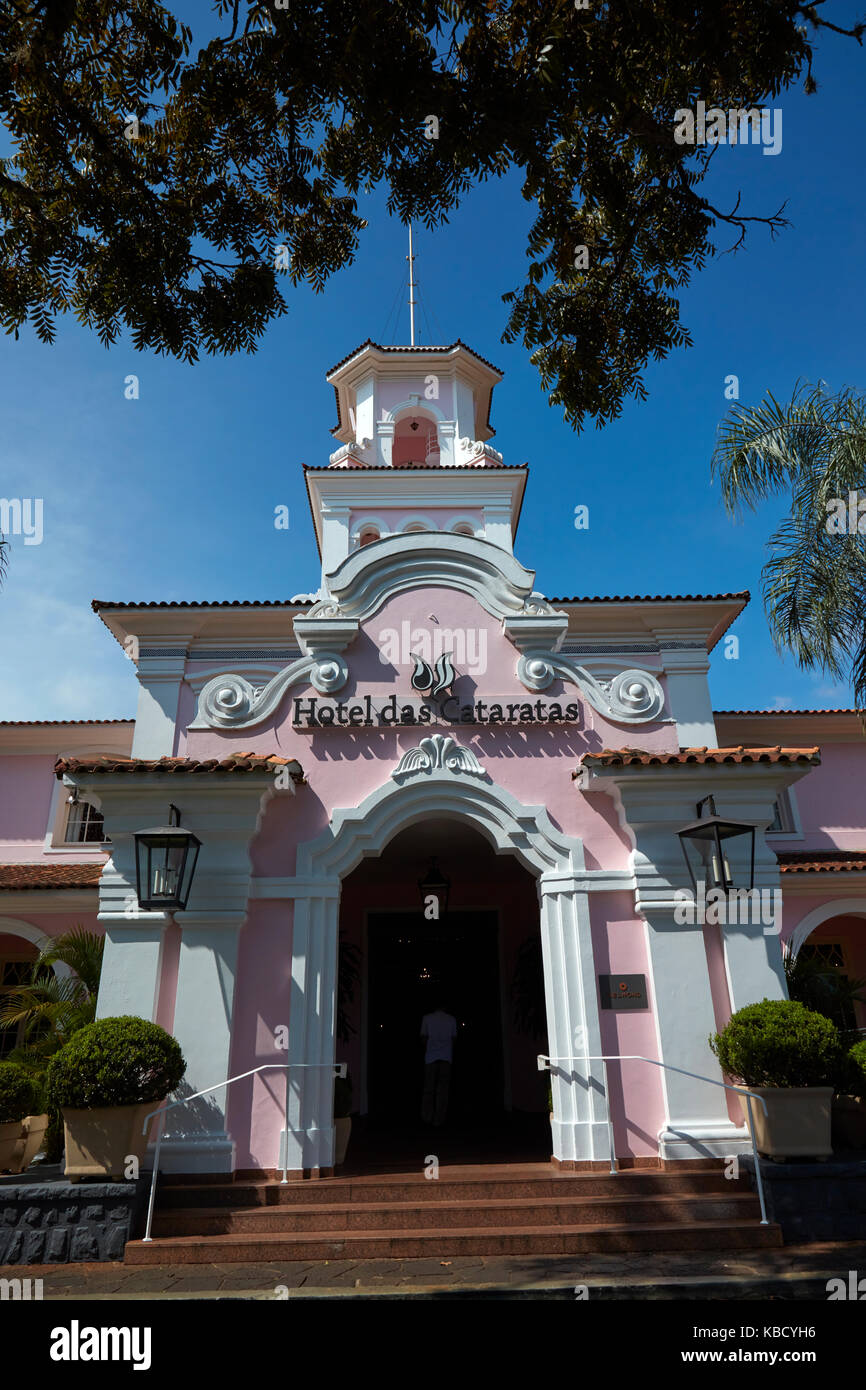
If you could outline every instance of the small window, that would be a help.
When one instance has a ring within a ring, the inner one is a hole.
[[[474,532],[471,526],[467,523],[460,523],[453,528],[455,534],[470,538],[474,538]]]
[[[783,790],[774,805],[774,817],[766,833],[775,834],[796,834],[797,830],[790,794],[787,790]]]
[[[379,533],[376,527],[368,526],[363,528],[358,537],[358,543],[361,548],[380,539]]]
[[[64,842],[68,844],[87,843],[103,843],[106,839],[104,832],[104,819],[102,813],[87,801],[80,800],[69,805],[64,837]]]

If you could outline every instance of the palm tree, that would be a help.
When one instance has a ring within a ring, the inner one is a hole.
[[[17,1028],[23,1024],[23,1042],[7,1059],[17,1061],[32,1071],[41,1075],[50,1059],[77,1030],[95,1019],[96,1003],[104,946],[104,937],[79,926],[45,943],[33,965],[29,982],[0,990],[0,1028]],[[53,970],[54,964],[64,964],[74,973],[58,977]]]
[[[823,672],[838,680],[851,680],[858,709],[866,706],[866,462],[866,398],[847,388],[834,395],[820,385],[798,385],[789,404],[779,404],[770,392],[755,409],[736,405],[722,424],[712,460],[712,475],[720,478],[724,504],[730,516],[736,517],[774,495],[788,494],[791,511],[767,542],[770,555],[762,573],[765,610],[777,650],[790,650],[801,668]],[[864,515],[857,510],[862,489]]]
[[[45,942],[33,964],[30,981],[24,985],[9,986],[0,991],[0,1028],[17,1028],[23,1024],[23,1042],[4,1059],[22,1065],[42,1086],[48,1062],[76,1031],[94,1020],[104,947],[104,937],[77,927]],[[63,1125],[60,1112],[48,1106],[50,1119],[45,1138],[45,1158],[48,1163],[58,1162],[63,1152]],[[56,964],[66,965],[74,973],[58,977],[52,968]]]

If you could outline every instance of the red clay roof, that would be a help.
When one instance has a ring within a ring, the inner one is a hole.
[[[820,761],[818,748],[785,748],[778,746],[771,748],[746,748],[741,746],[717,749],[704,747],[682,749],[676,753],[654,753],[636,749],[604,750],[597,753],[586,753],[582,759],[582,764],[611,767],[620,766],[651,766],[762,763],[795,763],[799,762],[816,763]]]
[[[459,339],[449,345],[383,346],[368,338],[325,372],[327,377],[351,360],[365,349],[371,347],[385,353],[411,353],[420,354],[427,353],[442,354],[451,352],[456,348],[462,348],[499,375],[503,375],[502,371],[476,351]]]
[[[257,607],[267,607],[271,606],[300,608],[312,605],[317,600],[214,600],[192,601],[106,601],[94,599],[91,604],[92,610],[97,613],[105,609],[125,609]],[[751,599],[749,591],[708,595],[601,596],[585,596],[550,598],[546,600],[552,604],[603,603],[692,602],[710,602]],[[497,465],[501,468],[517,470],[529,468],[527,464],[517,465]],[[305,471],[333,471],[324,466],[304,466]],[[372,468],[365,471],[393,472],[393,469]],[[746,711],[734,711],[734,713],[749,713]],[[469,467],[484,467],[479,465],[469,465]]]
[[[804,851],[791,853],[776,853],[781,873],[865,871],[866,867],[866,852],[854,851]]]
[[[822,708],[820,709],[773,709],[751,710],[713,710],[714,715],[721,717],[754,716],[795,717],[802,715],[847,714],[861,714],[861,710],[846,708]]]
[[[690,595],[618,596],[581,596],[566,598],[548,598],[549,603],[637,603],[660,602],[709,602],[739,600],[749,601],[751,596],[749,591],[706,595]]]
[[[146,609],[169,608],[212,608],[227,607],[240,608],[273,606],[298,608],[309,606],[316,600],[307,600],[297,601],[287,599],[283,600],[243,600],[165,601],[109,601],[93,600],[91,604],[92,611],[99,613],[102,609]]]
[[[67,719],[65,720],[0,720],[0,727],[39,727],[77,725],[128,725],[132,727],[136,721],[132,719]]]
[[[294,780],[303,781],[303,772],[299,762],[275,754],[267,755],[245,752],[223,759],[197,759],[168,757],[152,760],[110,755],[87,758],[61,758],[54,764],[57,777],[65,774],[96,774],[122,772],[135,773],[165,772],[175,774],[228,773],[271,771],[280,766],[288,767]]]
[[[88,864],[12,864],[0,865],[0,890],[86,889],[97,888],[103,865],[99,862]]]

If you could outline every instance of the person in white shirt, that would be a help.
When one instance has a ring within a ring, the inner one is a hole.
[[[454,1016],[439,1006],[423,1017],[421,1025],[421,1038],[426,1040],[425,1055],[425,1077],[421,1115],[423,1123],[439,1127],[443,1125],[447,1114],[453,1053],[453,1044],[457,1034],[457,1022]]]

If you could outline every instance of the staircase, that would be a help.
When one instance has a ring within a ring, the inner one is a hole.
[[[418,1171],[288,1183],[265,1180],[200,1185],[160,1183],[151,1242],[129,1241],[124,1262],[135,1265],[350,1259],[395,1259],[473,1255],[565,1255],[604,1252],[756,1249],[783,1245],[778,1225],[761,1226],[758,1200],[745,1177],[727,1181],[718,1169],[682,1172],[631,1169],[613,1177],[607,1173],[560,1173],[548,1163],[442,1166],[439,1179],[428,1180]]]

